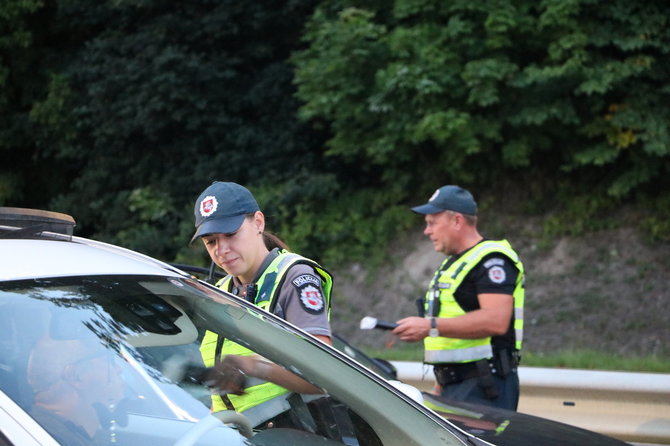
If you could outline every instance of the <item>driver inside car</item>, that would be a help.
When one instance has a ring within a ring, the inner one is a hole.
[[[28,382],[34,393],[34,402],[30,414],[60,443],[74,446],[85,445],[104,445],[114,443],[114,408],[124,396],[124,386],[114,352],[102,346],[98,340],[67,340],[42,337],[36,344],[30,353],[27,372]]]

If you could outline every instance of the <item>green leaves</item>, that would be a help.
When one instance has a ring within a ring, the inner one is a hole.
[[[478,106],[485,107],[499,102],[500,98],[499,88],[519,69],[515,64],[510,62],[504,58],[491,58],[471,61],[465,64],[462,76],[464,82],[469,89],[468,102]]]
[[[408,205],[421,201],[440,185],[455,182],[479,191],[515,178],[538,177],[547,187],[533,192],[537,200],[560,204],[571,182],[590,194],[626,201],[668,186],[670,142],[670,72],[670,5],[660,1],[598,0],[449,0],[407,0],[355,2],[344,0],[273,2],[200,1],[175,4],[158,0],[59,1],[7,0],[0,9],[0,204],[46,207],[76,215],[80,234],[104,238],[166,257],[193,258],[194,252],[184,247],[192,229],[191,202],[212,179],[238,181],[255,191],[273,226],[301,252],[337,256],[343,250],[363,256],[413,219]],[[600,201],[584,198],[580,206],[602,208]]]
[[[657,103],[646,89],[662,81],[668,63],[658,48],[667,32],[668,8],[652,2],[634,7],[627,1],[548,0],[541,2],[449,2],[398,0],[391,5],[372,5],[366,10],[342,7],[339,14],[325,8],[313,16],[305,38],[310,45],[294,57],[298,95],[304,102],[302,117],[306,119],[325,119],[334,133],[329,143],[332,153],[361,158],[397,170],[396,160],[408,160],[428,143],[438,151],[437,159],[462,160],[444,172],[455,176],[465,160],[477,171],[532,166],[542,169],[547,151],[563,167],[616,165],[615,171],[624,173],[630,160],[623,150],[641,148],[644,154],[665,156],[667,125],[659,124],[651,116],[661,112],[656,104],[646,117],[632,113],[632,103]],[[602,118],[613,99],[629,107],[610,122]],[[343,67],[313,78],[314,66]],[[631,175],[641,183],[652,180],[653,175]],[[614,186],[609,192],[619,194],[623,189]],[[315,104],[328,104],[328,113]],[[418,171],[430,170],[429,166],[416,167]]]

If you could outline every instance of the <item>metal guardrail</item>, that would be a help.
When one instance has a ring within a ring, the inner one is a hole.
[[[629,442],[637,443],[670,445],[670,374],[617,372],[551,368],[519,367],[521,390],[518,411],[580,427]],[[429,392],[435,384],[432,367],[415,362],[392,361],[398,372],[398,380]]]

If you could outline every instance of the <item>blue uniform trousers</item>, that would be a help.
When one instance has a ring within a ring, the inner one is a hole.
[[[477,377],[471,378],[444,386],[441,393],[443,397],[506,409],[515,411],[517,409],[519,397],[519,380],[517,370],[515,369],[504,377],[493,375],[493,379],[499,396],[494,400],[488,399],[483,389],[479,384],[481,378]]]

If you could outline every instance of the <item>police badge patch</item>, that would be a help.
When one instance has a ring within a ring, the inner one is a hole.
[[[494,266],[488,270],[488,276],[491,281],[495,283],[502,283],[506,280],[506,275],[505,271],[502,267],[498,266]]]
[[[319,278],[311,274],[302,274],[291,281],[293,285],[297,288],[300,298],[300,302],[303,308],[308,312],[314,314],[318,314],[323,312],[325,307],[324,298],[319,287],[320,287],[321,282]]]
[[[314,314],[318,314],[323,312],[325,307],[324,303],[324,299],[319,289],[313,285],[309,284],[298,287],[300,295],[300,302],[304,309],[308,312]]]

